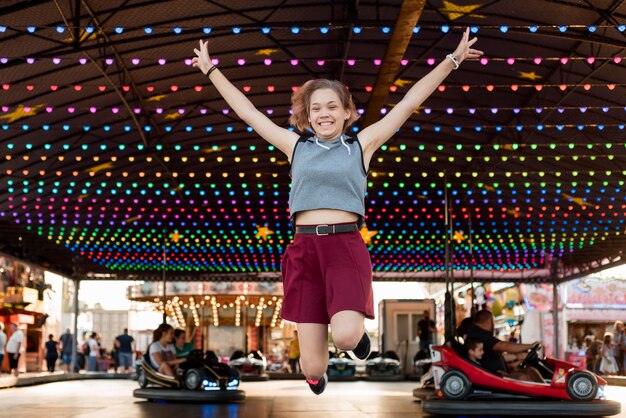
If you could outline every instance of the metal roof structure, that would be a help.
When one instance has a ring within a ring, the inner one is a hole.
[[[334,1],[258,0],[254,1],[34,0],[1,2],[0,13],[0,252],[32,261],[52,269],[89,278],[123,278],[160,279],[164,264],[169,280],[280,280],[280,257],[293,235],[288,221],[289,167],[286,157],[261,139],[231,111],[207,79],[189,64],[199,39],[208,39],[211,56],[222,72],[276,123],[287,128],[292,90],[314,77],[337,79],[348,85],[362,116],[351,134],[387,113],[413,84],[457,46],[463,28],[470,27],[485,55],[480,61],[464,62],[373,158],[368,179],[366,230],[361,231],[371,251],[375,280],[444,280],[445,194],[449,196],[454,280],[487,280],[560,281],[624,262],[626,205],[626,100],[626,6],[622,0],[580,1],[533,0],[451,1]]]

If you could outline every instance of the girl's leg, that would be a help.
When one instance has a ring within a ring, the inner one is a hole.
[[[337,312],[331,319],[331,330],[333,341],[339,350],[346,351],[350,351],[355,348],[363,336],[364,332],[364,321],[365,317],[363,313],[355,311],[346,311]]]
[[[318,380],[323,376],[327,369],[329,355],[328,354],[328,326],[325,324],[311,323],[297,323],[299,345],[301,353],[300,360],[300,368],[305,377],[311,380]]]

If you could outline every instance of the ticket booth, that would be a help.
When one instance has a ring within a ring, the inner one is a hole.
[[[403,370],[407,374],[413,374],[413,359],[419,350],[418,323],[424,316],[424,311],[428,310],[430,314],[430,319],[436,322],[436,316],[435,301],[431,299],[403,299],[391,300],[387,299],[380,302],[378,307],[379,313],[379,347],[382,352],[389,351],[395,351],[401,362]],[[437,333],[434,333],[432,342],[437,343]]]

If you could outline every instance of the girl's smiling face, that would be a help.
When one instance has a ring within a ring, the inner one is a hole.
[[[311,95],[309,111],[309,119],[313,130],[320,139],[329,140],[336,138],[344,132],[344,128],[345,122],[349,115],[348,110],[344,108],[338,95],[332,89],[319,89],[314,91]]]

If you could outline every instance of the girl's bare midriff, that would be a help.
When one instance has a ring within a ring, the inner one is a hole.
[[[296,218],[296,225],[309,225],[332,224],[356,222],[358,221],[358,217],[355,213],[331,209],[315,209],[317,210],[302,211],[297,213]]]

